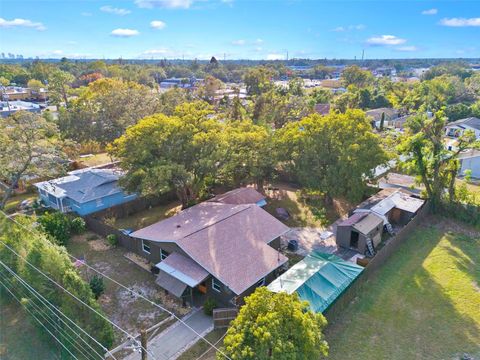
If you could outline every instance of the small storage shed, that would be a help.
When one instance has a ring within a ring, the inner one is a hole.
[[[290,294],[296,292],[301,299],[308,302],[312,311],[317,312],[324,312],[350,285],[360,274],[363,270],[362,267],[351,262],[346,261],[332,254],[327,254],[314,251],[275,280],[267,287],[270,291],[277,292],[285,291]]]
[[[344,221],[337,225],[336,241],[338,246],[345,248],[353,249],[363,254],[365,254],[367,250],[367,239],[371,239],[374,247],[380,244],[384,220],[380,217],[371,212],[370,213],[364,212],[354,213],[354,214]]]

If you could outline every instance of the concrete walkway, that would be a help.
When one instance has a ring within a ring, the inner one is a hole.
[[[165,360],[176,359],[185,351],[195,344],[200,339],[193,331],[183,324],[178,321],[149,341],[147,347],[149,353],[148,360]],[[182,319],[198,333],[204,336],[213,329],[213,321],[212,317],[208,316],[203,313],[203,309],[196,309]],[[132,353],[124,359],[127,360],[137,360],[141,359],[140,353]]]

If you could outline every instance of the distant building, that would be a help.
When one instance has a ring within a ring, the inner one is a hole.
[[[470,118],[461,119],[447,124],[445,128],[445,136],[452,138],[457,138],[463,135],[465,131],[470,130],[474,132],[477,140],[480,140],[480,119],[473,117],[468,117]]]
[[[201,83],[203,83],[203,79],[190,78],[170,78],[164,80],[160,82],[160,88],[163,89],[169,89],[177,87],[178,88],[190,89],[195,87],[199,85]]]
[[[4,88],[2,92],[2,99],[6,101],[6,100],[13,101],[26,101],[30,100],[35,101],[45,101],[48,96],[48,91],[44,88],[40,88],[39,90],[35,90],[28,88],[21,87],[15,86],[9,86]]]
[[[40,105],[34,103],[23,101],[0,101],[0,117],[4,118],[15,113],[19,111],[26,111],[34,113],[40,113],[41,109]]]
[[[120,173],[113,169],[96,169],[88,168],[70,172],[68,176],[41,182],[34,184],[37,188],[42,202],[47,206],[58,210],[65,213],[74,211],[80,215],[85,215],[112,207],[135,199],[138,195],[125,193],[118,184]]]
[[[389,126],[390,122],[391,121],[395,119],[399,118],[399,112],[397,109],[384,107],[382,108],[373,109],[366,111],[366,115],[371,118],[371,120],[375,122],[375,125],[377,128],[380,127],[381,117],[382,119],[382,114],[386,114],[385,115],[384,121],[385,119],[384,125],[385,127]]]

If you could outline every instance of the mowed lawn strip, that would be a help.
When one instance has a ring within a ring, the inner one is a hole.
[[[411,236],[369,282],[362,293],[348,309],[327,328],[327,339],[330,345],[330,359],[344,360],[349,359],[454,359],[465,353],[480,359],[480,238],[478,233],[471,232],[469,236],[459,233],[464,226],[441,218],[429,217]]]

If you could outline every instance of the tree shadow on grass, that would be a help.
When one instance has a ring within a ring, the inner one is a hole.
[[[459,254],[441,250],[450,255],[432,253],[446,233],[430,226],[420,226],[368,283],[362,289],[355,301],[336,319],[328,326],[326,334],[331,347],[330,359],[454,359],[465,353],[480,357],[480,315],[475,309],[474,299],[462,299],[461,304],[452,302],[451,293],[457,291],[455,282],[441,285],[437,280],[441,273],[432,277],[431,269],[425,267],[428,262],[437,265],[436,261],[453,258],[457,274],[467,273],[472,276],[472,264],[463,260],[456,260]],[[461,242],[453,239],[458,251],[466,251],[467,256],[471,256],[471,249],[464,249]],[[426,219],[423,224],[431,223]]]

